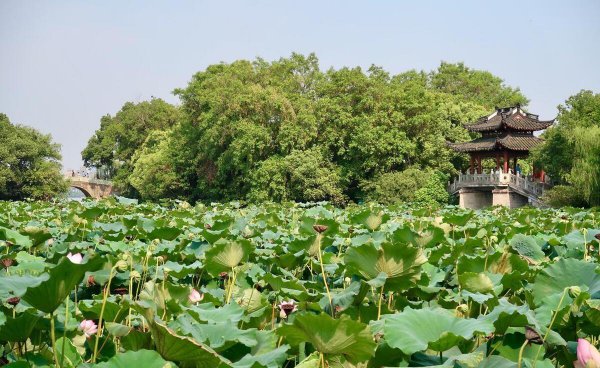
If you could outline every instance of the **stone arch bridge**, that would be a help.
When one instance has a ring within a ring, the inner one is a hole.
[[[116,194],[116,192],[111,181],[96,179],[93,178],[75,175],[68,175],[68,174],[64,176],[70,183],[71,187],[78,189],[82,191],[86,197],[90,197],[95,199],[99,199],[107,197],[111,195]]]

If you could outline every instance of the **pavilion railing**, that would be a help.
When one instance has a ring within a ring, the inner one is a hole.
[[[462,188],[485,187],[499,186],[500,187],[507,186],[523,192],[524,194],[534,196],[540,198],[543,194],[545,189],[549,187],[549,180],[547,177],[545,182],[538,181],[529,176],[523,176],[519,174],[496,172],[490,172],[492,173],[472,174],[468,173],[464,174],[459,174],[457,178],[449,186],[449,192],[454,193]]]

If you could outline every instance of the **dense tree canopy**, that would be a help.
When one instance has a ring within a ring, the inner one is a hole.
[[[132,158],[137,149],[143,144],[149,134],[155,130],[166,130],[175,125],[178,120],[178,112],[177,108],[160,99],[153,98],[152,100],[138,103],[127,102],[115,116],[106,115],[101,118],[100,127],[90,139],[82,154],[85,165],[100,168],[111,176],[116,186],[124,195],[136,195],[128,180],[132,170]]]
[[[117,176],[119,181],[131,184],[145,198],[177,197],[195,200],[328,200],[339,203],[367,198],[388,202],[385,195],[375,198],[364,189],[376,186],[380,193],[390,192],[386,179],[410,169],[424,172],[431,180],[419,180],[411,195],[422,187],[445,184],[438,174],[451,174],[466,164],[466,157],[448,150],[445,142],[470,139],[462,125],[483,115],[496,105],[526,104],[527,100],[519,90],[505,86],[501,80],[487,72],[469,69],[462,64],[441,63],[440,68],[430,73],[414,71],[393,75],[374,65],[366,71],[358,67],[321,71],[315,55],[292,54],[289,58],[268,62],[261,59],[213,65],[195,75],[186,87],[174,91],[182,101],[179,123],[169,130],[161,117],[154,120],[157,124],[136,129],[126,127],[130,120],[140,122],[135,113],[124,116],[125,107],[132,109],[141,105],[127,104],[117,116],[103,118],[102,126],[83,153],[86,163],[93,165],[113,165],[117,159],[127,177]],[[138,148],[138,154],[120,154],[119,134],[137,132],[135,144],[128,143],[127,148]],[[160,140],[148,135],[149,130],[162,129]],[[436,193],[424,189],[421,193]]]
[[[66,192],[67,184],[61,172],[59,145],[52,142],[50,135],[44,135],[33,128],[12,124],[6,115],[0,113],[0,200],[20,200],[28,198],[37,199],[48,199]]]
[[[543,134],[545,141],[534,153],[533,157],[537,164],[542,166],[550,176],[561,184],[551,196],[557,204],[600,205],[600,94],[595,94],[591,91],[584,90],[566,100],[565,104],[559,106],[558,123]]]

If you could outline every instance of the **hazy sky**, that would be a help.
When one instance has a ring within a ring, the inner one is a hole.
[[[141,101],[154,96],[178,104],[171,91],[187,84],[193,73],[213,63],[260,57],[271,60],[290,55],[293,51],[318,54],[322,68],[376,64],[395,74],[412,69],[434,70],[441,61],[464,62],[470,67],[488,70],[501,77],[511,86],[518,86],[531,101],[529,110],[546,118],[554,118],[558,104],[583,88],[600,92],[600,1],[498,1],[493,4],[489,1],[213,1],[50,1],[0,0],[0,112],[6,113],[14,123],[27,124],[53,136],[62,145],[63,163],[66,168],[77,168],[81,163],[80,152],[99,125],[101,115],[116,113],[125,101]]]

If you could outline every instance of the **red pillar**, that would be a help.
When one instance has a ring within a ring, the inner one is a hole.
[[[478,159],[478,174],[482,174],[482,167],[481,160],[481,156],[479,156]]]
[[[508,173],[509,163],[508,151],[504,151],[504,169],[503,167],[504,173]]]

